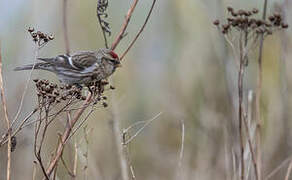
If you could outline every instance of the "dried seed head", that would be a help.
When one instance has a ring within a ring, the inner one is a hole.
[[[282,28],[286,29],[290,26],[287,24],[283,23],[281,24]]]
[[[269,16],[269,18],[268,19],[273,22],[275,19],[275,17],[273,16]]]
[[[227,9],[229,12],[234,12],[234,9],[232,7],[228,6]]]
[[[232,11],[231,14],[232,16],[237,17],[238,15],[238,14]]]
[[[104,108],[108,107],[108,104],[105,102],[104,102],[101,104],[105,107]]]
[[[49,35],[48,38],[49,40],[53,40],[54,38],[54,36],[53,35]]]
[[[34,33],[34,28],[33,27],[29,27],[28,30],[28,32],[32,33],[33,31]]]
[[[241,9],[236,13],[241,16],[246,14],[247,13],[243,10]]]
[[[16,148],[17,142],[16,138],[17,137],[13,136],[11,138],[11,152],[14,152]]]
[[[37,38],[37,33],[31,33],[31,35],[33,38]]]
[[[252,11],[252,13],[256,14],[260,11],[256,8],[253,8]]]
[[[278,19],[282,18],[281,17],[280,13],[276,13],[278,12],[274,13],[274,17]]]
[[[220,22],[218,19],[214,21],[213,24],[217,26],[221,23]]]

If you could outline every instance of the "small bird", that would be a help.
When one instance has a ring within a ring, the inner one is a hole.
[[[38,63],[17,67],[13,70],[18,71],[35,69],[40,70],[44,70],[52,72],[56,74],[61,83],[73,85],[74,84],[79,86],[83,85],[87,85],[93,82],[101,81],[101,80],[105,79],[111,75],[115,72],[116,68],[121,66],[119,58],[117,54],[113,50],[103,48],[96,51],[87,51],[77,52],[71,55],[72,56],[66,55],[59,55],[53,58],[38,58],[38,60],[43,61]]]

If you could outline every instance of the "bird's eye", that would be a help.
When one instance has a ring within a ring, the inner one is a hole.
[[[114,64],[118,63],[115,61],[116,60],[110,59],[110,63],[111,62]]]

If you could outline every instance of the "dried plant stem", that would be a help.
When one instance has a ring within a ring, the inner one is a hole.
[[[279,165],[264,178],[266,180],[272,179],[270,178],[273,177],[278,171],[279,173],[279,169],[280,170],[290,161],[291,163],[292,159],[292,156],[289,157],[282,162],[279,164],[281,165]]]
[[[32,74],[34,70],[36,62],[36,58],[37,59],[40,48],[40,46],[39,48],[36,44],[34,56],[34,61],[32,69],[30,72],[29,77],[26,82],[26,83],[21,99],[20,104],[18,108],[17,112],[12,122],[11,127],[12,127],[18,118],[22,109],[24,100],[24,98],[26,94],[29,84],[30,81],[32,77]]]
[[[67,125],[61,139],[62,140],[59,144],[57,150],[57,151],[53,159],[50,163],[46,171],[46,173],[49,177],[50,176],[57,164],[62,154],[63,150],[65,146],[65,144],[70,135],[75,124],[76,124],[80,117],[83,113],[90,103],[92,99],[92,93],[89,92],[88,96],[87,97],[82,106],[82,108],[77,111],[72,119]]]
[[[70,52],[69,39],[68,34],[67,19],[67,8],[68,0],[63,0],[63,19],[64,37],[65,46],[66,54],[68,54],[69,56]]]
[[[134,0],[133,4],[131,5],[130,9],[129,9],[124,22],[122,26],[118,35],[113,43],[112,42],[111,48],[112,50],[116,50],[115,49],[121,40],[124,36],[125,32],[130,20],[133,13],[138,2],[138,0]]]
[[[127,141],[123,142],[123,145],[127,145],[128,144],[137,136],[152,122],[158,118],[162,113],[163,112],[160,112],[151,119],[145,122],[142,127],[138,130],[137,131],[134,135],[130,137]],[[124,131],[123,134],[127,134],[127,131]],[[126,129],[130,130],[129,128]]]
[[[185,134],[185,127],[184,120],[182,119],[180,119],[181,129],[181,142],[179,154],[178,166],[177,175],[177,179],[182,179],[181,175],[182,173],[182,164],[184,152],[184,148]]]
[[[2,68],[2,60],[1,47],[0,49],[0,81],[1,99],[4,112],[4,118],[6,122],[7,128],[8,139],[7,154],[7,163],[6,176],[7,178],[5,179],[10,180],[11,178],[11,131],[10,122],[8,116],[7,105],[5,97],[3,81],[2,73],[3,75]]]
[[[128,47],[125,51],[120,58],[121,61],[128,52],[134,44],[140,35],[143,31],[149,19],[155,5],[156,1],[157,0],[153,0],[151,7],[146,18],[146,19],[144,23],[137,34]]]
[[[262,178],[261,172],[262,164],[261,145],[261,130],[262,124],[260,112],[260,103],[262,87],[262,60],[263,46],[264,36],[263,33],[260,37],[259,53],[258,62],[258,73],[257,78],[256,97],[256,120],[257,124],[256,129],[256,147],[257,145],[256,152],[258,172],[258,179],[261,180]],[[267,5],[268,1],[266,0],[264,0],[263,17],[262,17],[264,21],[266,19]]]
[[[285,180],[289,180],[290,175],[292,168],[292,160],[291,160],[288,167],[287,173],[285,177]]]
[[[115,94],[116,93],[112,92],[112,109],[111,114],[112,112],[113,129],[115,142],[117,150],[117,154],[119,158],[120,167],[121,171],[122,180],[129,180],[129,172],[127,160],[125,156],[125,154],[123,150],[121,132],[120,125],[120,121],[118,113],[118,106],[115,98]]]
[[[72,179],[76,179],[77,173],[78,158],[78,148],[77,143],[74,143],[74,151],[75,149],[74,153],[75,151],[74,156],[74,162],[73,171],[73,175],[74,175]]]
[[[252,145],[252,141],[250,135],[250,131],[247,120],[246,118],[243,118],[245,126],[246,134],[249,147],[249,148],[251,155],[252,160],[254,168],[256,180],[258,180],[258,170],[257,166],[256,157],[253,146]]]
[[[240,56],[239,62],[240,60],[240,65],[238,73],[238,114],[239,124],[238,129],[239,127],[240,146],[240,150],[241,174],[241,178],[239,179],[244,180],[245,178],[245,172],[244,153],[244,145],[243,140],[244,136],[242,128],[243,124],[243,87],[244,69],[244,60],[242,38],[242,32],[240,32],[239,44]]]

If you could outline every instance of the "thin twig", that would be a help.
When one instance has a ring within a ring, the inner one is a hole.
[[[240,32],[239,44],[240,56],[239,62],[240,66],[240,68],[238,72],[238,111],[239,127],[238,132],[239,130],[240,144],[240,153],[241,171],[241,178],[239,179],[244,180],[245,178],[244,152],[243,137],[243,132],[242,128],[243,122],[243,89],[244,63],[244,59],[242,43],[242,32]]]
[[[121,132],[120,123],[121,122],[119,118],[120,117],[119,115],[117,102],[115,98],[115,94],[116,93],[112,92],[112,100],[111,98],[112,105],[111,112],[112,116],[113,126],[112,125],[114,136],[115,144],[117,149],[117,153],[119,160],[121,174],[122,180],[129,180],[129,173],[128,164],[127,160],[126,155],[123,150],[122,141],[123,143],[122,137],[120,133]]]
[[[157,119],[162,113],[163,112],[160,112],[151,119],[146,122],[138,131],[125,142],[124,141],[123,145],[127,145],[128,144],[138,135],[142,132],[144,128],[148,126],[151,122]],[[125,133],[124,131],[123,133]]]
[[[50,176],[57,164],[61,156],[65,145],[64,143],[66,142],[72,131],[72,129],[75,125],[78,120],[85,110],[87,106],[91,101],[92,99],[92,93],[89,92],[89,93],[86,100],[84,102],[82,106],[84,108],[79,109],[75,114],[73,118],[66,127],[65,131],[62,136],[62,141],[59,143],[56,155],[50,163],[46,171],[49,177]]]
[[[185,127],[184,120],[182,119],[180,119],[181,129],[181,142],[179,155],[178,168],[177,175],[177,179],[182,179],[181,175],[182,173],[182,164],[184,152],[184,148],[185,134]]]
[[[68,34],[67,19],[67,5],[68,0],[63,0],[63,25],[64,31],[63,29],[64,37],[65,46],[66,54],[69,55],[70,53],[69,39]]]
[[[288,162],[292,160],[292,156],[289,157],[282,162],[281,162],[279,166],[278,166],[267,175],[267,176],[263,179],[268,180],[272,177],[278,172],[280,171],[278,170],[281,170]]]
[[[27,115],[17,129],[13,132],[11,136],[12,136],[12,137],[17,135],[19,131],[23,129],[26,125],[24,125],[30,118],[31,116],[37,112],[38,108],[35,108],[28,116]],[[0,141],[0,147],[7,143],[8,141],[8,137],[7,139],[8,132],[6,132],[6,133]]]
[[[73,179],[75,179],[77,174],[77,170],[78,156],[78,150],[77,143],[74,143],[75,154],[74,155],[74,159],[73,174],[74,175]]]
[[[74,135],[82,126],[87,120],[92,113],[94,112],[94,108],[92,108],[85,117],[77,126],[73,131],[72,129],[72,132],[70,136],[68,137],[67,141],[73,137],[71,136],[75,136]]]
[[[289,180],[290,175],[292,168],[292,159],[289,164],[287,172],[285,178],[285,180]]]
[[[145,21],[143,25],[142,26],[133,40],[125,51],[120,58],[121,61],[128,52],[134,44],[140,35],[143,31],[149,19],[155,5],[156,1],[157,0],[153,0],[152,4],[147,16]]]
[[[0,81],[1,99],[4,112],[4,118],[6,122],[8,135],[8,139],[7,154],[7,172],[6,179],[9,180],[10,180],[11,176],[11,131],[10,122],[8,116],[7,105],[5,97],[3,81],[2,63],[2,59],[1,48],[0,46]]]
[[[19,107],[18,106],[18,110],[11,124],[11,128],[12,127],[18,118],[22,109],[24,100],[24,98],[28,89],[29,83],[32,77],[32,74],[34,70],[36,62],[40,48],[36,46],[34,55],[34,59],[33,66],[30,72],[29,77],[26,82],[26,84],[23,92],[22,95]]]
[[[139,0],[134,0],[133,4],[131,5],[130,9],[129,9],[124,22],[122,26],[118,35],[113,43],[112,42],[111,48],[112,50],[116,50],[115,49],[121,40],[124,36],[126,30],[132,15]]]

